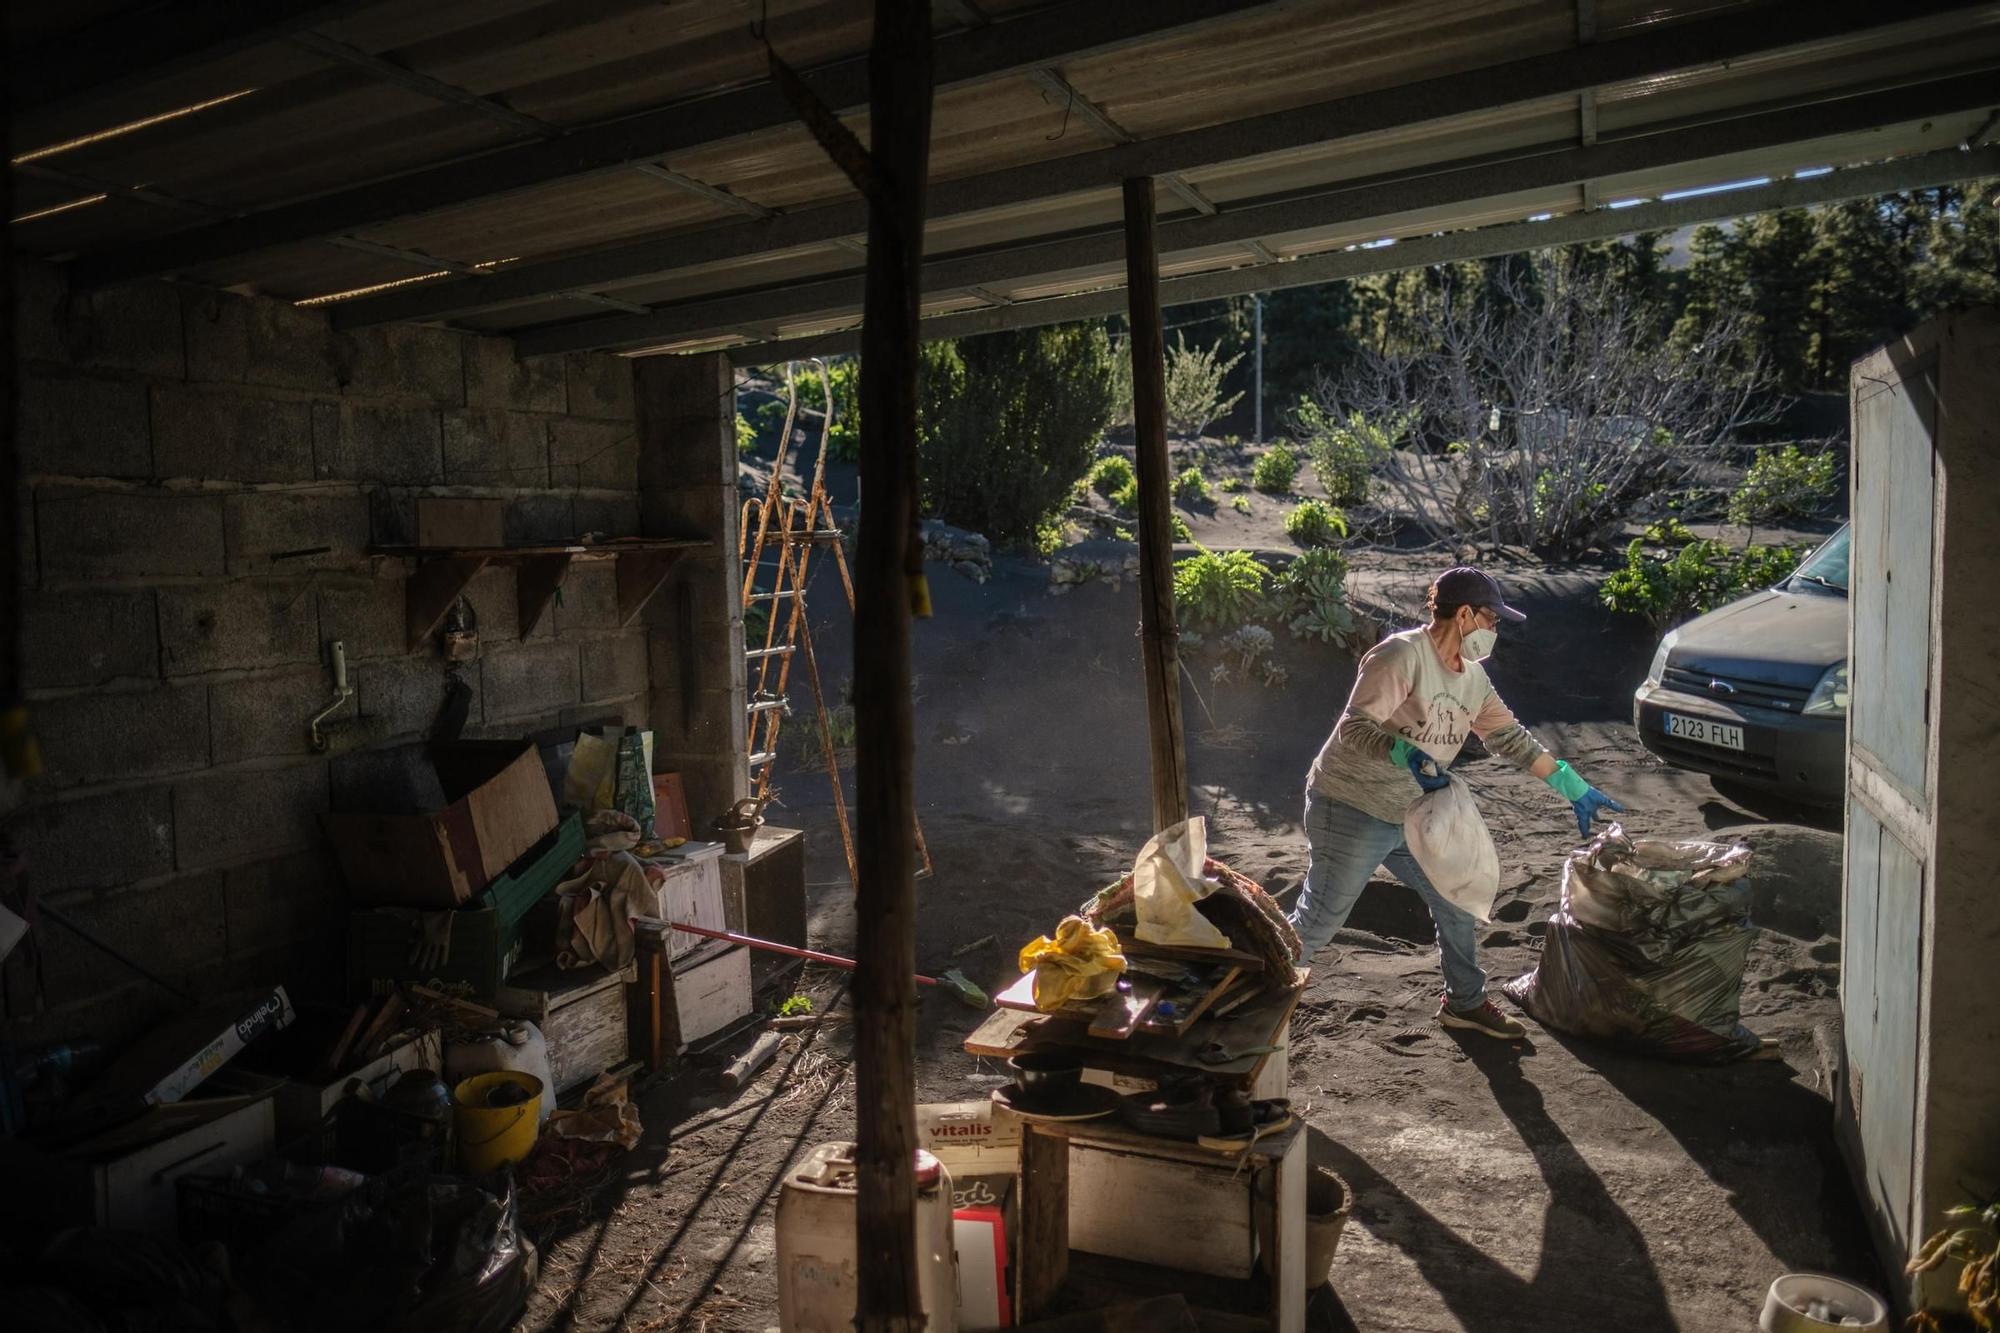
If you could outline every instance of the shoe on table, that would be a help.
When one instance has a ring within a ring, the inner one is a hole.
[[[1475,1008],[1463,1010],[1452,1008],[1447,997],[1440,1005],[1436,1019],[1444,1026],[1469,1030],[1502,1040],[1519,1040],[1526,1037],[1527,1031],[1523,1024],[1505,1014],[1488,998]]]

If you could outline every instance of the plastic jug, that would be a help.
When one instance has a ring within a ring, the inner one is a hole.
[[[548,1092],[541,1099],[538,1117],[538,1127],[546,1122],[554,1107],[554,1081],[545,1037],[532,1022],[513,1021],[497,1032],[452,1040],[447,1047],[445,1058],[445,1081],[451,1088],[476,1074],[511,1070],[533,1075]]]
[[[777,1211],[777,1239],[780,1327],[785,1333],[851,1333],[857,1309],[855,1144],[837,1141],[816,1146],[783,1180]],[[916,1153],[916,1243],[920,1294],[930,1333],[958,1333],[957,1290],[950,1180],[940,1161],[921,1149]]]

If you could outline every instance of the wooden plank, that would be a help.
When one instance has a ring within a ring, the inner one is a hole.
[[[1264,961],[1260,955],[1228,947],[1214,948],[1158,944],[1140,940],[1136,936],[1124,942],[1123,951],[1129,962],[1142,967],[1147,960],[1163,960],[1176,963],[1203,963],[1225,962],[1236,965],[1247,971],[1262,971]]]
[[[472,556],[423,560],[406,583],[406,651],[414,652],[424,643],[479,572],[488,565],[489,557]]]
[[[1047,1127],[1038,1122],[1024,1122],[1021,1149],[1020,1247],[1016,1259],[1016,1309],[1022,1322],[1031,1322],[1056,1313],[1058,1295],[1067,1275],[1069,1256],[1068,1140],[1060,1135],[1041,1132]]]
[[[517,575],[517,602],[519,638],[525,640],[533,634],[563,581],[573,557],[563,554],[529,557],[521,560]]]
[[[1146,1022],[1147,1030],[1171,1034],[1176,1037],[1183,1036],[1193,1025],[1243,974],[1242,968],[1231,966],[1211,983],[1203,987],[1170,1020],[1156,1015]],[[1178,1005],[1182,1004],[1177,990],[1170,998]]]
[[[1123,1042],[1092,1039],[1085,1023],[1064,1016],[1031,1014],[1012,1009],[996,1009],[963,1043],[967,1053],[1002,1060],[1025,1051],[1065,1049],[1082,1055],[1087,1065],[1144,1078],[1157,1078],[1190,1071],[1253,1082],[1275,1055],[1266,1052],[1212,1065],[1199,1061],[1194,1054],[1209,1042],[1218,1040],[1232,1048],[1241,1049],[1281,1043],[1304,987],[1305,969],[1296,969],[1296,986],[1283,992],[1264,992],[1227,1020],[1209,1016],[1178,1037],[1139,1032]]]
[[[1306,1254],[1307,1139],[1296,1124],[1284,1135],[1285,1149],[1273,1169],[1276,1175],[1273,1204],[1275,1216],[1275,1250],[1270,1263],[1270,1296],[1273,1333],[1304,1333],[1307,1290],[1303,1276]]]
[[[1131,981],[1129,991],[1112,995],[1105,998],[1087,1030],[1092,1037],[1103,1039],[1126,1040],[1144,1022],[1163,993],[1164,987],[1158,980],[1139,976]]]

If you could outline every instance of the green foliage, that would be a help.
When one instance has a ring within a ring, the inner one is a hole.
[[[1696,540],[1695,536],[1680,519],[1670,516],[1647,525],[1643,531],[1643,540],[1647,545],[1676,547],[1683,546]]]
[[[1194,540],[1192,532],[1186,521],[1178,512],[1170,511],[1170,516],[1174,538],[1181,542],[1190,542]]]
[[[734,417],[736,446],[739,453],[747,453],[754,450],[758,441],[758,433],[756,427],[740,412]]]
[[[1231,499],[1231,507],[1237,512],[1248,516],[1252,511],[1252,507],[1246,496],[1236,495]]]
[[[1177,502],[1190,505],[1212,501],[1213,495],[1199,467],[1191,466],[1178,473],[1173,484],[1174,496]]]
[[[1768,363],[1780,390],[1845,389],[1848,366],[1857,355],[1907,330],[1939,309],[2000,299],[2000,218],[1991,202],[1996,182],[1986,180],[1850,201],[1817,210],[1790,209],[1739,220],[1726,228],[1711,225],[1697,228],[1688,245],[1689,261],[1682,277],[1683,334],[1719,309],[1744,309],[1751,317],[1740,355]]]
[[[1136,513],[1138,502],[1138,483],[1135,475],[1126,481],[1107,497],[1114,508],[1122,512]]]
[[[1617,612],[1639,615],[1659,633],[1750,591],[1769,586],[1794,569],[1801,553],[1785,548],[1748,547],[1738,554],[1712,538],[1692,541],[1671,554],[1649,555],[1642,540],[1634,540],[1627,548],[1625,565],[1606,579],[1599,592],[1604,605]]]
[[[1368,422],[1356,412],[1343,421],[1330,417],[1314,399],[1301,399],[1293,414],[1294,425],[1303,437],[1303,442],[1315,472],[1330,501],[1337,505],[1362,504],[1369,499],[1372,469],[1390,454],[1402,427]]]
[[[1067,506],[1075,482],[1089,469],[1111,407],[1111,371],[1108,340],[1100,324],[1070,324],[927,345],[920,401],[920,460],[923,508],[951,523],[983,533],[996,543],[1031,544],[1049,519]]]
[[[1236,550],[1213,552],[1201,547],[1196,554],[1177,561],[1174,568],[1174,596],[1184,624],[1197,630],[1218,629],[1239,625],[1253,618],[1263,606],[1268,572],[1248,551]]]
[[[1218,485],[1221,492],[1233,494],[1242,491],[1246,485],[1240,477],[1230,477],[1225,479]]]
[[[1046,557],[1054,554],[1068,544],[1070,533],[1070,525],[1067,519],[1058,514],[1046,519],[1038,526],[1030,545],[1036,554]]]
[[[1137,482],[1131,463],[1121,455],[1110,455],[1099,459],[1092,466],[1086,478],[1089,488],[1109,498]]]
[[[1275,577],[1270,601],[1297,637],[1330,642],[1344,641],[1354,630],[1354,620],[1345,595],[1345,580],[1349,564],[1341,553],[1324,547],[1303,552]]]
[[[810,997],[802,993],[796,993],[783,1000],[777,1007],[776,1016],[783,1018],[807,1016],[813,1012],[814,1006]]]
[[[806,413],[824,414],[827,386],[831,388],[834,420],[827,432],[827,452],[830,460],[851,462],[860,459],[860,432],[858,397],[860,364],[857,357],[829,362],[824,384],[818,369],[809,366],[796,372],[794,383],[798,397],[799,415],[795,428],[806,428],[810,439],[817,440],[817,431],[807,423]],[[779,425],[782,426],[784,407],[782,397],[777,404]]]
[[[1209,424],[1227,414],[1243,395],[1241,391],[1226,396],[1222,393],[1225,379],[1244,354],[1222,358],[1220,343],[1205,349],[1189,349],[1184,334],[1177,334],[1175,346],[1167,349],[1165,371],[1165,412],[1169,429],[1179,437],[1198,438]]]
[[[1288,537],[1301,546],[1328,546],[1347,536],[1349,532],[1348,522],[1342,511],[1316,499],[1306,499],[1290,510],[1285,519],[1285,530]]]
[[[1254,463],[1252,477],[1255,488],[1260,492],[1277,495],[1287,494],[1291,492],[1299,464],[1298,457],[1288,445],[1280,442],[1272,445]]]
[[[1817,513],[1838,487],[1836,460],[1832,453],[1804,454],[1794,445],[1786,445],[1781,450],[1761,452],[1728,502],[1728,521],[1737,524],[1767,523],[1787,518],[1807,518]]]

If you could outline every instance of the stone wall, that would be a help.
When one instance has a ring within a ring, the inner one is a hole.
[[[19,793],[5,825],[37,893],[118,950],[194,991],[283,979],[309,993],[338,987],[344,903],[317,818],[325,809],[422,774],[421,744],[446,693],[447,669],[434,644],[404,651],[405,561],[368,555],[369,545],[413,542],[416,497],[446,494],[504,499],[508,543],[640,533],[639,470],[631,361],[598,355],[519,359],[509,341],[410,325],[337,333],[322,315],[278,302],[157,283],[68,297],[56,269],[31,265],[18,272],[25,676],[47,772]],[[651,687],[646,626],[618,629],[613,566],[607,562],[573,566],[557,606],[521,641],[512,568],[489,568],[471,586],[481,650],[458,673],[471,694],[465,735],[504,736],[598,720],[644,721]],[[106,955],[52,924],[41,927],[46,1010],[37,1017],[23,968],[9,966],[8,1014],[13,1035],[125,1034],[166,1011],[167,996]],[[333,718],[329,753],[310,752],[306,721],[333,695],[327,644],[344,641],[357,697]]]

